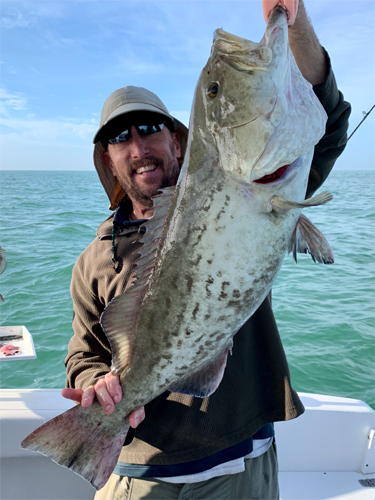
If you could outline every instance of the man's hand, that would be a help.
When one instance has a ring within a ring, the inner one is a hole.
[[[90,407],[96,397],[102,406],[105,413],[110,415],[114,410],[114,405],[122,399],[122,391],[119,377],[109,372],[106,376],[98,381],[95,386],[90,386],[84,390],[78,389],[72,389],[68,388],[62,390],[62,396],[81,404],[84,407]],[[131,427],[135,428],[144,420],[145,416],[144,406],[132,412],[129,416],[129,423]]]

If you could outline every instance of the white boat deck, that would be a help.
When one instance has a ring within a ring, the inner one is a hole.
[[[299,394],[306,408],[306,413],[294,421],[275,423],[279,459],[281,500],[375,500],[375,445],[374,441],[375,413],[368,405],[358,400],[310,394]],[[0,500],[88,500],[94,497],[95,490],[80,477],[39,454],[20,449],[19,444],[27,435],[44,422],[71,407],[72,403],[61,397],[60,390],[0,390],[0,432],[1,442],[0,467],[1,479]]]

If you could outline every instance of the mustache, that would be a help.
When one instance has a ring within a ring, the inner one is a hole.
[[[164,165],[163,159],[155,157],[151,156],[152,157],[143,158],[145,159],[134,160],[130,163],[128,167],[129,171],[129,174],[140,168],[145,167],[149,165],[155,165],[163,169]]]

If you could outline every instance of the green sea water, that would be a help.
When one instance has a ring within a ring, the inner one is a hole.
[[[334,171],[323,187],[333,193],[335,200],[324,206],[303,211],[325,235],[334,249],[336,263],[331,266],[315,264],[309,256],[300,256],[297,264],[287,255],[273,289],[273,307],[290,366],[293,385],[297,391],[335,395],[360,399],[375,407],[375,174],[371,171]],[[69,291],[72,268],[78,256],[95,236],[96,227],[111,213],[107,210],[108,201],[95,172],[43,171],[0,171],[1,189],[1,228],[0,245],[7,250],[8,268],[0,278],[0,291],[6,302],[0,306],[1,326],[26,325],[33,336],[37,354],[37,360],[4,362],[0,363],[0,382],[2,388],[63,388],[65,381],[64,359],[71,334],[72,304]]]

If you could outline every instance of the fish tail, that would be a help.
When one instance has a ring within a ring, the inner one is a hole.
[[[70,469],[92,484],[92,486],[98,490],[104,487],[115,467],[127,434],[129,427],[128,419],[115,410],[111,415],[106,415],[99,403],[95,401],[91,407],[83,408],[80,404],[74,407],[39,427],[22,441],[21,447],[37,452],[49,457],[58,464]]]

